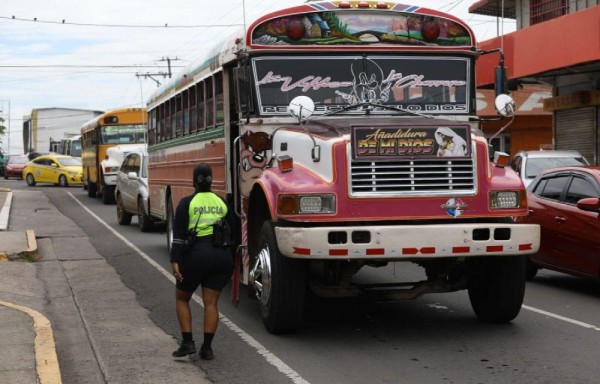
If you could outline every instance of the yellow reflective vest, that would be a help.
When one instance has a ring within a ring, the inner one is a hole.
[[[189,206],[189,217],[188,230],[193,231],[197,224],[196,232],[198,237],[212,235],[213,231],[212,225],[217,221],[226,216],[228,209],[226,203],[217,195],[212,192],[198,192],[192,199]]]

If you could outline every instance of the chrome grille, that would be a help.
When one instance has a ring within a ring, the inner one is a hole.
[[[350,187],[352,196],[371,195],[392,195],[447,194],[461,195],[474,193],[476,187],[474,157],[470,158],[452,159],[443,158],[384,161],[357,161],[351,160],[350,171]]]

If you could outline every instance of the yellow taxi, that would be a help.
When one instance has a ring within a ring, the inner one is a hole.
[[[52,183],[64,187],[71,185],[81,185],[83,177],[82,166],[81,160],[71,156],[50,154],[37,157],[31,161],[27,162],[23,170],[23,178],[29,186],[34,186],[38,183]]]

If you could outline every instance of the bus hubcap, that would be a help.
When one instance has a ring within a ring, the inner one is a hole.
[[[258,299],[259,299],[262,305],[267,305],[269,299],[271,284],[270,252],[266,245],[259,253],[253,267],[250,272],[250,282],[254,288]]]

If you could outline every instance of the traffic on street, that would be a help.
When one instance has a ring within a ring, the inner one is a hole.
[[[598,1],[582,2],[481,0],[438,2],[414,0],[412,5],[373,0],[229,0],[165,4],[152,0],[139,4],[107,0],[92,10],[68,0],[56,7],[34,0],[32,6],[13,1],[0,23],[6,53],[0,73],[0,333],[0,381],[49,384],[176,383],[412,384],[597,383],[600,376],[600,251],[600,38]]]
[[[534,281],[527,283],[524,304],[517,318],[508,324],[487,324],[476,320],[465,292],[426,295],[414,301],[395,303],[382,303],[361,299],[321,299],[307,309],[302,330],[291,335],[271,335],[264,328],[254,299],[243,290],[238,307],[231,304],[228,285],[220,303],[221,319],[215,349],[218,358],[207,363],[193,356],[187,364],[197,365],[213,383],[338,383],[451,383],[561,382],[594,383],[600,372],[594,353],[600,345],[600,309],[597,305],[599,288],[596,282],[542,269]],[[124,226],[117,224],[116,205],[105,205],[98,199],[90,199],[81,187],[60,188],[41,185],[34,188],[48,198],[60,214],[80,228],[85,237],[116,272],[123,284],[133,291],[139,304],[147,309],[150,320],[173,338],[179,337],[174,310],[174,281],[171,276],[164,227],[141,233],[136,225]],[[420,274],[419,268],[405,268],[406,263],[390,264],[383,270],[367,270],[355,277],[361,281],[378,281]],[[2,187],[14,189],[16,201],[21,193],[32,190],[21,180],[0,181]],[[55,251],[60,260],[61,251],[69,251],[69,233],[55,235]],[[62,366],[69,365],[61,357],[74,353],[61,348],[74,348],[57,337],[58,356]],[[201,306],[197,297],[192,304],[196,329],[201,329]],[[144,344],[144,330],[131,336]],[[162,358],[170,359],[171,350],[165,345]],[[58,326],[62,320],[59,316],[50,320]],[[128,370],[144,370],[143,363]],[[63,367],[66,372],[78,367]]]

